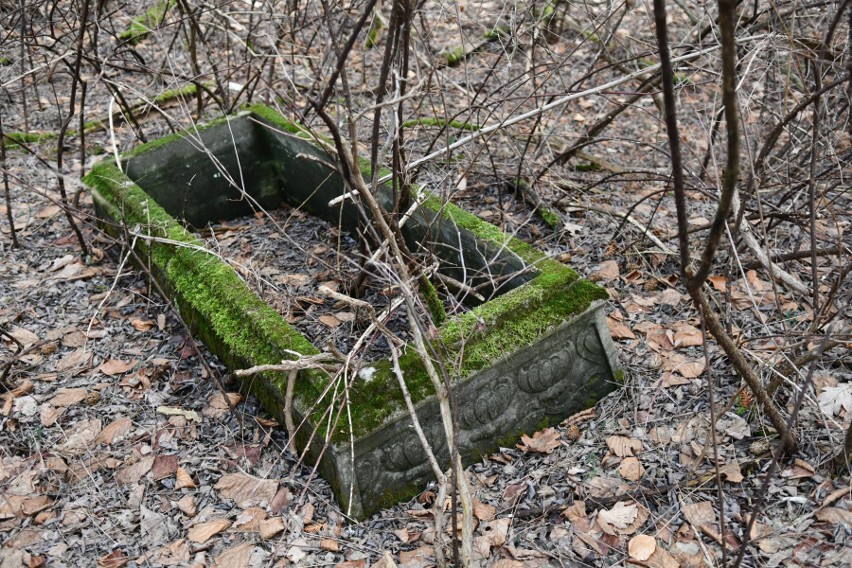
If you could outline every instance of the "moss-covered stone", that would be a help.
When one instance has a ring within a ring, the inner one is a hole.
[[[566,412],[585,406],[610,388],[614,367],[611,344],[598,306],[607,293],[533,247],[503,233],[498,228],[418,188],[412,188],[422,207],[411,217],[412,230],[425,223],[435,239],[448,238],[456,251],[459,239],[487,253],[488,270],[522,270],[519,275],[508,273],[509,291],[444,322],[446,315],[432,284],[423,278],[419,289],[439,329],[428,341],[435,363],[454,384],[460,403],[461,438],[466,457],[493,450],[497,442],[511,443],[522,431],[561,420]],[[195,178],[191,145],[178,134],[140,146],[123,157],[135,183],[110,160],[98,163],[84,180],[92,189],[100,218],[117,221],[134,230],[139,263],[147,267],[196,333],[232,369],[293,358],[288,349],[308,356],[318,350],[248,289],[234,270],[210,252],[137,183],[166,183],[156,191],[169,193],[168,183],[179,183],[176,175],[158,177],[145,168],[156,167],[167,156],[179,155],[191,178]],[[334,379],[319,371],[301,372],[296,384],[295,411],[299,420],[306,415],[308,427],[296,434],[297,445],[310,447],[309,456],[321,460],[320,468],[352,515],[361,516],[413,493],[430,473],[410,436],[403,394],[389,359],[370,363],[373,372]],[[328,200],[345,189],[318,187],[338,174],[321,169],[325,154],[306,144],[313,136],[266,107],[254,106],[219,131],[228,135],[228,146],[249,145],[241,150],[258,156],[262,178],[245,177],[265,187],[278,185],[301,196],[298,204],[321,214],[339,216],[341,209],[329,210]],[[440,425],[432,384],[415,349],[405,347],[399,362],[410,395],[443,461],[447,454],[440,444]],[[282,401],[288,378],[282,373],[267,373],[245,382],[272,414],[282,420]],[[192,132],[210,151],[225,117]],[[270,161],[299,159],[308,153],[322,160],[269,166]],[[392,465],[373,480],[368,472],[386,462]],[[348,407],[328,402],[335,391]],[[224,190],[212,183],[203,183],[207,191]],[[565,368],[579,375],[566,383]],[[217,154],[219,168],[228,161]],[[369,164],[361,164],[368,176]]]

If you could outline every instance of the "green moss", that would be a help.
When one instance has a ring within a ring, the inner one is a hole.
[[[132,44],[136,44],[147,36],[151,30],[156,28],[161,24],[169,10],[176,5],[176,0],[157,0],[154,5],[141,16],[133,19],[127,29],[119,34],[118,39]]]
[[[123,219],[128,226],[143,226],[153,236],[167,238],[180,244],[175,245],[154,241],[136,240],[141,259],[151,259],[154,275],[161,275],[177,306],[186,319],[196,324],[198,337],[211,346],[224,346],[219,350],[229,365],[240,367],[250,364],[276,364],[283,358],[293,358],[282,350],[287,349],[306,355],[318,353],[317,349],[248,288],[231,267],[203,249],[203,243],[179,224],[139,187],[128,180],[111,161],[102,161],[84,178],[84,182],[97,190],[98,206],[106,209],[112,218]],[[297,395],[304,400],[315,400],[324,388],[321,374],[306,374],[310,380],[299,380]],[[286,376],[270,373],[264,377],[283,390],[286,384]]]
[[[0,66],[8,66],[12,64],[12,60],[6,57],[2,56],[0,56]]]
[[[499,26],[487,31],[483,34],[483,38],[491,41],[495,41],[501,38],[508,37],[512,34],[509,26]]]
[[[23,145],[42,142],[54,139],[57,137],[57,133],[53,132],[36,133],[31,132],[10,131],[12,132],[4,132],[4,138],[6,139],[7,149],[11,149]]]
[[[364,45],[366,49],[371,49],[379,45],[381,37],[381,32],[384,27],[384,23],[380,15],[378,10],[374,10],[371,26],[367,32],[367,36]]]
[[[549,330],[584,311],[596,300],[604,300],[609,296],[605,290],[588,281],[582,279],[572,270],[566,268],[559,273],[543,274],[520,288],[509,292],[451,320],[444,328],[441,338],[451,352],[464,352],[463,366],[459,371],[462,376],[467,376],[494,363],[506,354],[508,345],[514,351],[531,345]]]
[[[581,172],[592,172],[601,170],[601,166],[596,163],[588,162],[590,163],[580,163],[574,165],[574,170]]]
[[[445,59],[447,66],[456,66],[467,57],[467,54],[464,47],[460,45],[441,51],[440,56]]]
[[[422,117],[408,120],[403,123],[403,128],[409,128],[414,126],[443,127],[449,126],[456,129],[471,131],[476,131],[480,128],[478,125],[463,121],[455,120],[450,120],[434,117]]]
[[[543,207],[539,210],[539,214],[541,217],[550,228],[556,230],[560,227],[561,223],[561,218],[559,214],[552,209],[547,207]]]
[[[444,304],[433,284],[425,277],[419,280],[419,286],[420,292],[426,303],[429,312],[435,325],[440,327],[446,320],[447,316]]]

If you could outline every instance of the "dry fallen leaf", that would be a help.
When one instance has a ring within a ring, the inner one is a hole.
[[[97,436],[94,441],[95,444],[101,444],[110,445],[123,438],[129,431],[132,426],[132,421],[127,417],[122,416],[118,418],[104,428]]]
[[[408,551],[400,551],[399,556],[400,564],[402,568],[414,568],[432,566],[435,564],[434,551],[431,546],[422,546],[414,550]],[[380,566],[387,568],[395,568],[396,566],[388,552],[385,552],[385,556],[378,563],[373,565],[373,568]],[[383,565],[382,562],[390,561]]]
[[[628,553],[631,558],[640,561],[645,561],[653,554],[656,549],[656,542],[655,538],[649,535],[637,535],[630,539],[628,546]]]
[[[66,431],[67,438],[58,448],[63,451],[78,454],[89,451],[101,429],[101,421],[95,419],[79,421]]]
[[[636,339],[635,334],[624,324],[608,316],[607,318],[607,322],[610,333],[614,339]]]
[[[197,509],[196,502],[194,496],[187,494],[177,501],[176,506],[177,504],[178,509],[188,516],[190,517],[194,517],[196,513]]]
[[[119,548],[97,559],[97,564],[98,568],[120,568],[129,562],[130,558],[125,556]]]
[[[227,549],[217,556],[213,561],[212,568],[248,568],[254,546],[252,543],[242,543]]]
[[[124,373],[132,369],[136,365],[137,361],[133,360],[127,362],[116,359],[109,359],[99,367],[99,371],[108,376],[112,376]]]
[[[531,438],[525,435],[521,435],[521,443],[516,446],[526,452],[533,452],[549,454],[556,448],[560,446],[560,433],[552,427],[536,433]]]
[[[598,281],[609,282],[619,277],[619,270],[618,263],[613,260],[608,260],[601,263],[589,276],[589,280],[594,281]]]
[[[705,525],[712,525],[716,524],[716,513],[711,502],[706,501],[684,505],[681,509],[684,515],[690,523],[699,528]]]
[[[259,534],[262,539],[267,540],[274,537],[282,532],[286,529],[286,525],[284,521],[281,517],[273,517],[261,521],[259,527]]]
[[[243,394],[236,392],[227,393],[227,400],[221,392],[216,392],[209,398],[208,403],[211,408],[218,410],[226,410],[230,408],[228,402],[229,400],[231,405],[235,405],[243,400]]]
[[[487,521],[493,519],[496,513],[496,507],[486,504],[474,498],[473,507],[474,516],[481,521]]]
[[[88,393],[85,388],[58,388],[55,395],[47,402],[53,406],[60,407],[71,406],[85,399]]]
[[[675,324],[674,341],[675,347],[700,346],[703,344],[703,337],[701,331],[697,328],[685,322],[679,322]]]
[[[257,478],[241,473],[223,475],[214,487],[223,499],[231,499],[239,506],[243,508],[254,506],[264,506],[270,503],[277,492],[278,482],[274,480],[266,480]]]
[[[191,476],[183,467],[178,467],[176,471],[175,490],[178,490],[184,488],[195,488],[196,485]]]
[[[732,461],[719,468],[719,472],[728,482],[735,483],[740,483],[744,478],[741,472],[739,464],[737,460]]]
[[[190,528],[187,534],[187,537],[190,541],[198,543],[203,543],[213,536],[226,529],[231,526],[231,522],[227,519],[222,518],[200,523],[195,525]]]
[[[393,556],[391,556],[391,553],[386,550],[385,552],[379,560],[379,561],[373,564],[373,568],[397,568],[396,564],[393,560]]]
[[[633,456],[642,451],[642,445],[641,441],[625,436],[617,435],[613,435],[606,438],[606,443],[615,456],[622,457]]]
[[[623,459],[618,469],[620,475],[624,478],[630,481],[638,481],[643,476],[645,471],[642,465],[636,457],[628,456]]]
[[[143,320],[138,318],[131,321],[131,325],[138,331],[143,332],[149,331],[151,329],[155,326],[155,322],[151,320]]]
[[[130,465],[119,469],[116,473],[115,478],[118,483],[124,485],[135,483],[148,473],[153,465],[155,456],[149,455],[142,458]]]
[[[337,327],[342,323],[336,317],[330,314],[324,314],[319,317],[319,321],[327,327],[332,328],[332,329]]]
[[[627,504],[624,502],[618,502],[609,510],[603,510],[599,511],[597,519],[598,526],[606,533],[611,535],[624,534],[622,531],[630,527],[638,515],[638,508],[635,503]]]
[[[152,476],[155,481],[161,480],[171,476],[176,472],[178,465],[178,454],[161,454],[156,456],[151,469]]]

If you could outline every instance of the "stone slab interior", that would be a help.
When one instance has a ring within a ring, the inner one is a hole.
[[[330,201],[345,191],[345,184],[333,166],[332,158],[311,143],[249,114],[188,135],[184,138],[134,156],[126,161],[126,174],[170,214],[194,228],[251,214],[262,209],[272,209],[284,202],[306,210],[353,233],[360,223],[369,222],[350,199],[337,206],[328,206]],[[506,248],[478,239],[469,231],[457,227],[436,211],[420,206],[402,231],[411,250],[428,249],[441,261],[441,272],[482,290],[487,300],[519,286],[535,277],[535,269],[525,270],[525,262]],[[388,208],[392,202],[390,190],[384,186],[380,191],[380,201]],[[475,300],[468,296],[465,301],[474,305]]]

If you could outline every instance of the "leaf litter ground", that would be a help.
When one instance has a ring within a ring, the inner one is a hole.
[[[235,394],[236,385],[202,345],[198,352],[168,308],[135,270],[121,263],[122,252],[87,225],[86,238],[109,254],[90,266],[77,261],[75,242],[58,207],[53,177],[22,151],[11,156],[13,212],[25,249],[10,249],[4,206],[0,205],[0,325],[28,351],[16,360],[17,344],[3,337],[0,363],[16,359],[8,379],[15,390],[1,396],[0,529],[4,564],[17,565],[296,565],[367,566],[388,555],[402,566],[427,566],[434,562],[434,487],[419,497],[358,524],[346,524],[327,485],[286,450],[286,436],[265,418],[256,401]],[[648,566],[718,566],[723,545],[731,552],[741,539],[769,461],[765,423],[714,344],[709,345],[709,365],[703,358],[696,314],[677,284],[675,258],[661,253],[632,226],[613,242],[621,220],[615,215],[658,189],[646,182],[606,182],[611,172],[581,174],[566,167],[541,193],[564,214],[565,231],[521,234],[609,288],[613,301],[609,317],[628,379],[623,389],[557,428],[528,435],[520,445],[488,457],[467,469],[476,496],[476,550],[484,565],[521,566],[622,565],[639,550]],[[841,344],[831,351],[799,416],[800,454],[770,480],[766,506],[756,522],[747,559],[751,566],[809,565],[848,566],[852,499],[849,476],[831,477],[824,468],[850,419],[848,363]],[[731,293],[730,318],[752,354],[775,365],[773,338],[791,327],[798,330],[813,317],[798,299],[769,285],[769,278],[758,270],[733,277],[718,273],[712,283]],[[513,153],[519,132],[492,138],[488,146],[508,149],[495,163],[476,159],[484,145],[473,144],[450,165],[425,167],[422,179],[437,186],[495,188],[515,178],[522,152]],[[639,102],[635,113],[594,150],[626,167],[659,168],[665,160],[617,140],[665,141],[651,101]],[[511,232],[535,216],[510,194],[479,202],[470,193],[458,197],[468,207]],[[718,460],[721,469],[726,532],[719,532],[719,496],[712,477],[715,454],[708,444],[707,372],[716,383],[716,405],[728,409],[717,422]],[[506,55],[491,43],[452,88],[461,93],[490,67],[507,86],[522,65],[492,65]],[[671,203],[645,201],[632,212],[669,245],[674,216]],[[599,107],[574,106],[564,115],[563,128],[576,131]],[[461,25],[475,31],[478,18],[495,14],[494,6],[470,6]],[[712,201],[695,196],[695,228],[712,215]],[[47,105],[32,110],[32,124],[55,125]],[[226,397],[215,387],[210,372],[223,381],[241,420],[229,413]],[[153,120],[143,125],[150,138],[169,131],[164,122]],[[93,113],[105,114],[109,98],[92,91]],[[429,128],[415,128],[414,145],[427,147]],[[125,149],[133,144],[130,128],[118,129],[118,143]],[[147,41],[137,48],[155,61],[158,43]],[[450,44],[455,28],[436,27],[437,37]],[[697,90],[686,101],[698,107],[706,101]],[[773,317],[777,305],[785,306],[786,322]],[[576,34],[567,34],[554,52],[574,41]],[[72,174],[82,168],[72,157],[67,164]],[[88,143],[109,147],[103,134]],[[91,204],[83,197],[82,212],[91,216]],[[18,129],[21,116],[4,117]],[[805,268],[789,264],[804,279]],[[848,326],[848,310],[837,317]]]

